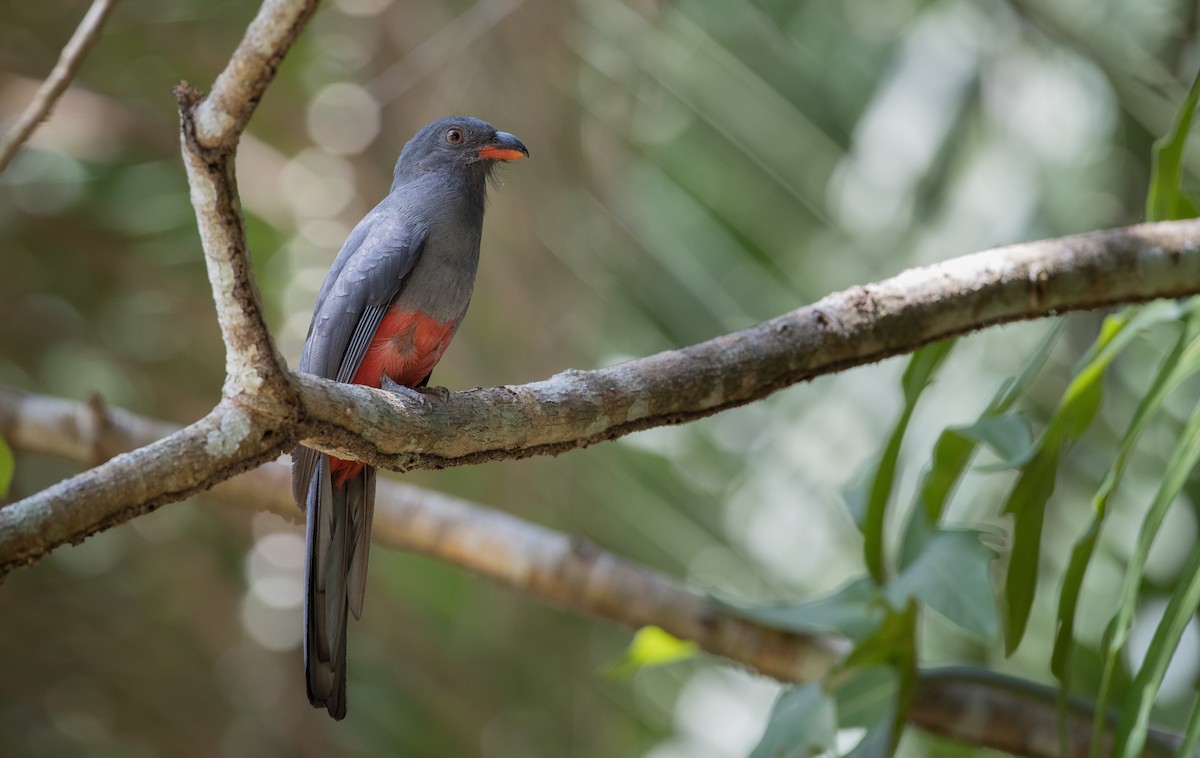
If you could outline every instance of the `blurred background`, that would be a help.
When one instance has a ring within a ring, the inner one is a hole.
[[[324,272],[351,227],[386,192],[398,150],[423,123],[456,112],[482,117],[525,140],[532,159],[503,167],[486,219],[483,260],[472,309],[433,381],[453,389],[525,382],[694,343],[796,308],[828,292],[991,246],[1135,222],[1142,217],[1151,141],[1166,130],[1197,63],[1197,3],[1186,0],[937,0],[758,2],[599,0],[333,0],[323,5],[265,97],[239,150],[239,183],[259,282],[283,353],[294,364]],[[567,614],[433,560],[375,550],[364,617],[350,632],[350,718],[338,724],[306,704],[299,646],[303,531],[282,518],[202,498],[133,521],[9,576],[0,591],[0,754],[149,756],[342,755],[718,758],[745,755],[761,733],[777,685],[707,658],[615,678],[605,673],[629,643],[629,631]],[[218,400],[224,361],[179,152],[172,86],[182,79],[207,90],[254,14],[255,4],[209,0],[121,2],[70,92],[0,181],[0,384],[80,400],[96,392],[112,405],[182,424],[202,416]],[[747,602],[814,597],[862,573],[859,539],[840,494],[879,450],[900,406],[899,360],[796,386],[761,403],[681,428],[659,429],[560,457],[413,474],[405,479],[590,539],[720,597]],[[1066,462],[1046,525],[1043,586],[1025,645],[1007,661],[997,640],[974,640],[931,615],[925,620],[926,663],[971,662],[1046,681],[1058,573],[1088,516],[1086,504],[1169,333],[1142,341],[1110,373],[1103,416]],[[942,427],[971,421],[1050,328],[1041,322],[997,329],[963,340],[919,410],[904,451],[904,484],[909,490]],[[80,0],[0,0],[0,124],[23,109],[88,6]],[[1179,402],[1147,432],[1083,592],[1081,638],[1095,643],[1109,615],[1129,542],[1189,403]],[[1073,316],[1027,406],[1032,420],[1045,417],[1095,333],[1099,314]],[[1152,588],[1169,588],[1197,538],[1191,501],[1172,509],[1146,577]],[[1011,473],[973,473],[954,501],[951,521],[994,525]],[[1167,724],[1184,716],[1200,664],[1200,634],[1191,629],[1158,705]],[[14,500],[78,471],[63,462],[18,455]],[[901,747],[909,755],[970,752],[912,733]],[[1150,630],[1163,605],[1151,594],[1142,615]]]

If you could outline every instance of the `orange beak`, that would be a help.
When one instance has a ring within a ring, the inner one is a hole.
[[[497,132],[492,141],[480,147],[478,151],[479,158],[484,159],[510,161],[529,156],[529,152],[523,143],[515,136],[506,132]]]

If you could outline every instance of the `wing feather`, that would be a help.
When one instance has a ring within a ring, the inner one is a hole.
[[[424,224],[413,221],[405,211],[404,198],[390,195],[356,226],[336,258],[318,296],[313,318],[299,364],[301,371],[344,382],[353,378],[389,305],[400,292],[423,250],[428,230]],[[314,451],[298,446],[293,451],[293,496],[303,508],[319,458]]]

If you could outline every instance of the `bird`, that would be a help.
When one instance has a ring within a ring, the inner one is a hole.
[[[487,188],[497,165],[530,155],[522,140],[477,118],[456,116],[438,119],[419,130],[405,145],[397,161],[390,191],[351,231],[320,288],[298,369],[323,378],[414,395],[421,391],[460,326],[471,298],[478,266]],[[361,618],[377,475],[372,467],[297,445],[292,454],[293,495],[306,517],[306,555],[303,646],[308,699],[315,709],[324,707],[335,720],[346,716],[346,632],[349,613]]]

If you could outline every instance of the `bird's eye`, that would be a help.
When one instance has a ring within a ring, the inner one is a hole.
[[[453,145],[457,145],[463,142],[464,136],[461,130],[457,128],[452,128],[447,131],[445,137],[447,142]]]

